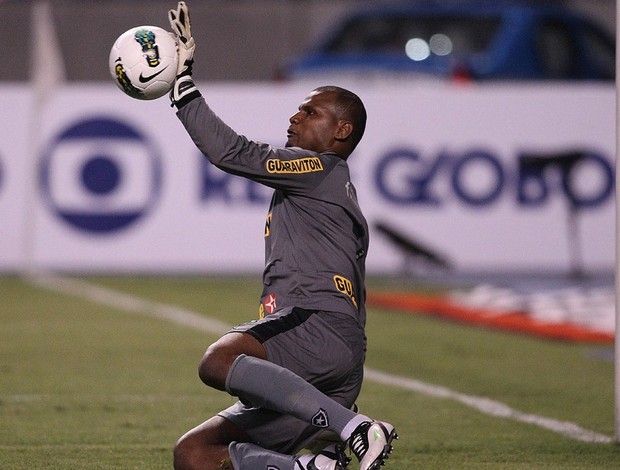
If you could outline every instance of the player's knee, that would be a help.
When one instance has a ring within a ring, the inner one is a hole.
[[[223,336],[208,348],[199,365],[198,371],[201,379],[208,386],[221,390],[225,390],[225,385],[228,374],[235,360],[242,354],[262,359],[266,359],[267,355],[266,351],[262,343],[249,334],[241,333],[231,333]]]
[[[215,344],[208,348],[199,364],[198,371],[199,376],[203,383],[211,387],[221,390],[225,390],[225,385],[226,379],[230,365],[234,359],[225,349]]]
[[[173,466],[175,470],[192,470],[197,468],[194,464],[195,449],[191,439],[189,439],[184,436],[177,441],[173,451]]]

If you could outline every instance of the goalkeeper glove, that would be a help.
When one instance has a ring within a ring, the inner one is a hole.
[[[169,10],[168,15],[169,20],[178,48],[178,68],[175,82],[170,93],[170,97],[173,106],[175,106],[179,109],[193,99],[201,95],[193,82],[192,77],[193,56],[195,48],[195,42],[192,36],[191,31],[190,20],[187,6],[184,1],[179,1],[176,10]]]

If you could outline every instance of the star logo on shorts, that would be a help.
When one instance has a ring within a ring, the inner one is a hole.
[[[327,428],[329,425],[328,417],[326,411],[322,409],[318,409],[320,410],[313,416],[312,421],[311,421],[314,426],[322,428]]]
[[[277,308],[276,303],[276,298],[275,294],[270,293],[264,300],[263,303],[265,311],[268,314],[272,314],[276,309]]]

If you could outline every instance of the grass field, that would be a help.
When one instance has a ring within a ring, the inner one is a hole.
[[[0,464],[1,469],[171,469],[171,449],[178,435],[233,401],[231,396],[202,387],[195,368],[206,346],[218,336],[131,311],[84,298],[39,287],[15,277],[0,278]],[[607,436],[613,436],[613,365],[605,348],[546,341],[437,321],[432,319],[373,309],[369,311],[368,328],[369,346],[367,364],[371,369],[446,387],[454,391],[498,401],[524,413],[566,421]],[[365,413],[391,421],[402,435],[386,468],[399,469],[499,468],[504,469],[547,468],[620,468],[620,449],[617,445],[582,442],[531,424],[491,416],[451,399],[434,397],[368,379],[358,403]],[[87,282],[154,302],[168,304],[232,324],[254,317],[257,307],[258,279],[200,278],[104,278],[87,278]],[[369,289],[384,287],[386,282],[369,281]]]

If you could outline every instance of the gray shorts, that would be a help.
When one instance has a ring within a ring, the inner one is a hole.
[[[354,318],[347,314],[294,308],[287,308],[259,320],[243,324],[233,328],[230,332],[244,332],[252,335],[265,346],[268,360],[292,371],[345,407],[351,407],[359,394],[362,383],[366,341],[363,329]],[[304,447],[317,436],[317,428],[294,417],[244,403],[239,401],[218,415],[229,420],[247,433],[251,441],[262,447],[283,453],[291,454]]]

